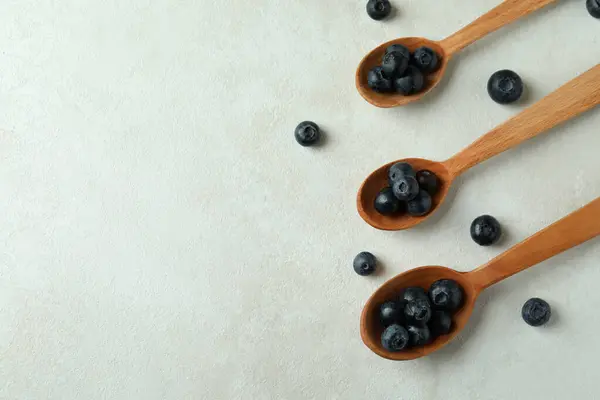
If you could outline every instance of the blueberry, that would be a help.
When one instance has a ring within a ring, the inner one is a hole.
[[[489,79],[487,87],[488,93],[494,101],[500,104],[509,104],[519,99],[522,95],[524,86],[522,80],[519,75],[512,71],[508,70],[501,70],[494,73]]]
[[[429,343],[431,339],[431,333],[429,329],[426,325],[422,326],[411,326],[413,325],[407,327],[409,338],[409,344],[412,346],[421,346],[425,345]]]
[[[444,311],[437,310],[433,312],[432,316],[428,324],[432,336],[436,337],[442,335],[448,334],[451,330],[452,323],[452,319],[449,313]]]
[[[410,176],[415,177],[416,175],[414,170],[410,164],[404,162],[400,162],[392,165],[388,172],[388,181],[391,186],[397,180],[405,176]]]
[[[379,313],[379,319],[381,323],[384,327],[394,324],[404,324],[404,313],[405,301],[401,300],[402,301],[388,301],[384,303],[380,306]]]
[[[424,190],[420,190],[419,194],[412,200],[408,201],[407,206],[407,211],[409,215],[414,216],[421,216],[425,215],[431,211],[432,207],[432,199],[428,192]]]
[[[473,240],[478,244],[482,246],[488,246],[498,241],[502,232],[500,224],[494,217],[487,215],[483,215],[476,218],[472,223],[470,229],[470,233]]]
[[[416,176],[420,189],[422,189],[429,193],[431,196],[435,195],[439,187],[439,182],[437,176],[432,172],[428,170],[422,170],[417,172]]]
[[[409,65],[405,73],[405,75],[394,80],[394,86],[397,93],[404,95],[408,95],[413,94],[419,92],[423,89],[424,85],[424,78],[422,73],[415,67]]]
[[[415,177],[409,176],[404,176],[393,182],[392,187],[393,193],[395,197],[402,201],[408,201],[414,199],[419,193],[419,186],[417,181]]]
[[[600,20],[600,0],[587,0],[586,3],[587,9],[589,13],[592,17],[599,18]]]
[[[382,67],[386,75],[392,77],[399,77],[403,75],[408,67],[409,59],[404,56],[401,52],[391,52],[385,54],[382,61]]]
[[[391,92],[393,89],[393,83],[381,66],[376,66],[368,72],[367,78],[368,86],[373,90],[377,92]]]
[[[461,286],[455,281],[447,279],[443,279],[435,282],[431,285],[429,292],[429,297],[433,305],[437,308],[449,311],[454,311],[458,309],[462,303],[463,299],[463,291]]]
[[[371,275],[376,269],[376,259],[374,255],[368,252],[360,252],[355,258],[353,262],[353,267],[356,273],[363,276]]]
[[[320,130],[319,126],[315,123],[311,121],[304,121],[297,126],[295,130],[295,136],[296,140],[300,145],[305,146],[311,146],[316,144],[319,140],[321,136]]]
[[[408,60],[409,62],[410,60],[410,50],[406,47],[400,44],[394,44],[385,49],[385,55],[389,54],[390,53],[398,53]]]
[[[405,204],[398,199],[394,194],[392,188],[386,187],[379,192],[374,202],[374,207],[376,211],[383,215],[392,215],[397,213],[401,211],[405,205]]]
[[[551,316],[551,308],[549,304],[545,301],[539,298],[531,298],[523,305],[522,312],[522,317],[528,325],[535,326],[535,327],[543,325],[548,322]]]
[[[406,318],[408,322],[414,325],[424,325],[429,321],[431,317],[432,311],[430,303],[427,298],[417,298],[406,303],[404,311]]]
[[[423,72],[428,73],[435,71],[439,65],[439,58],[437,54],[431,48],[425,47],[421,47],[416,49],[413,55],[412,59],[413,63],[417,68]]]
[[[400,294],[400,300],[403,300],[407,302],[410,301],[420,298],[424,299],[428,299],[428,296],[426,292],[423,288],[419,287],[407,287],[402,290]]]
[[[375,20],[380,20],[388,16],[391,12],[391,3],[387,0],[369,0],[366,7],[367,12],[370,17]]]
[[[387,327],[383,332],[381,336],[381,341],[382,345],[386,350],[394,352],[400,351],[408,346],[410,340],[408,331],[402,326],[397,324],[394,324]]]

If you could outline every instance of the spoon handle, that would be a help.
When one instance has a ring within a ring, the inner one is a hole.
[[[445,167],[455,176],[459,175],[468,169],[488,159],[544,132],[592,108],[600,103],[600,63],[594,67],[561,87],[530,107],[493,129],[444,163]]]
[[[470,280],[478,290],[482,290],[502,280],[554,256],[595,237],[600,234],[600,197],[581,208],[521,242],[482,266],[468,273]]]
[[[456,53],[479,39],[492,32],[551,3],[557,0],[506,0],[499,5],[488,12],[457,32],[442,41],[441,45],[449,55]]]

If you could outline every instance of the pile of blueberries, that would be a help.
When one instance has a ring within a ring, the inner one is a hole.
[[[387,350],[393,352],[401,351],[410,347],[426,345],[439,336],[450,333],[452,326],[452,314],[459,309],[463,301],[463,289],[457,282],[447,279],[442,279],[433,283],[429,289],[428,294],[422,287],[409,287],[402,290],[397,299],[385,302],[379,308],[378,321],[384,329],[381,338],[381,344]]]
[[[410,164],[404,162],[400,162],[391,166],[388,172],[388,180],[389,186],[382,189],[375,198],[374,205],[375,209],[382,215],[398,215],[405,212],[412,216],[423,216],[430,212],[432,208],[432,196],[439,190],[439,181],[436,175],[432,172],[428,170],[421,170],[416,172]]]

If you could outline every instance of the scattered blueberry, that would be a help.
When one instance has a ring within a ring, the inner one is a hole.
[[[319,126],[315,123],[311,121],[304,121],[297,126],[295,130],[295,136],[296,140],[300,145],[305,146],[311,146],[316,144],[319,140],[321,135]]]
[[[460,285],[455,281],[447,279],[443,279],[435,282],[431,285],[429,292],[429,296],[432,303],[437,308],[449,311],[454,311],[459,308],[462,303],[463,297],[463,291]]]
[[[500,104],[509,104],[519,99],[523,92],[523,82],[519,75],[512,71],[508,70],[501,70],[494,73],[489,79],[487,89],[490,96],[494,101]]]
[[[411,326],[413,325],[407,327],[409,338],[409,344],[412,346],[421,346],[425,345],[429,343],[431,339],[431,333],[429,329],[426,325],[422,326]]]
[[[549,304],[545,301],[539,298],[531,298],[523,305],[522,312],[522,317],[528,325],[535,326],[535,327],[543,325],[548,322],[551,316],[551,308]]]
[[[437,54],[431,48],[425,47],[421,47],[416,49],[413,55],[412,59],[413,63],[417,68],[423,72],[428,73],[435,71],[439,65],[439,59]]]
[[[366,7],[368,15],[375,20],[381,20],[386,17],[391,13],[391,3],[387,0],[369,0]]]
[[[381,324],[385,327],[394,324],[404,324],[404,313],[405,301],[387,301],[380,306],[379,313],[379,317]]]
[[[389,54],[390,53],[398,53],[408,60],[409,62],[410,60],[410,50],[406,47],[400,44],[394,44],[385,49],[385,55]]]
[[[374,202],[374,207],[376,211],[383,215],[392,215],[397,213],[401,211],[404,205],[394,194],[392,188],[386,187],[379,192]]]
[[[482,246],[488,246],[498,241],[502,232],[500,224],[494,217],[487,215],[483,215],[476,218],[472,223],[470,229],[470,233],[473,240],[478,244]]]
[[[426,324],[430,320],[432,312],[431,306],[429,300],[426,298],[417,298],[407,302],[404,310],[407,321],[415,325],[419,325]]]
[[[397,93],[404,95],[410,95],[419,92],[423,89],[424,85],[424,77],[422,73],[415,67],[409,65],[405,73],[405,75],[394,80],[394,86]]]
[[[368,252],[360,252],[355,258],[353,262],[353,267],[356,273],[363,276],[371,275],[376,269],[376,259],[374,255]]]
[[[412,200],[408,201],[407,206],[407,212],[412,216],[423,216],[430,212],[432,208],[432,199],[428,192],[424,190],[420,190],[419,194]]]
[[[389,351],[396,352],[406,348],[408,344],[410,339],[408,331],[402,326],[397,324],[394,324],[387,327],[383,332],[381,336],[381,342],[384,348]]]
[[[402,76],[405,72],[408,66],[409,59],[405,57],[403,53],[399,52],[390,52],[385,54],[382,60],[382,66],[383,70],[387,76],[394,77]]]
[[[400,162],[392,165],[388,172],[388,181],[391,186],[396,180],[397,180],[405,176],[410,176],[415,177],[416,175],[414,170],[410,164],[404,162]]]
[[[393,90],[393,83],[381,66],[376,66],[368,72],[367,79],[368,86],[373,90],[377,92],[389,92]]]
[[[421,287],[407,287],[402,290],[400,294],[400,299],[409,302],[407,301],[412,301],[419,298],[426,299],[428,299],[428,296],[425,290]]]
[[[416,177],[420,188],[428,192],[431,196],[435,195],[437,191],[439,186],[439,182],[437,176],[432,172],[428,170],[422,170],[417,172]]]
[[[417,181],[415,177],[409,176],[405,176],[398,179],[393,182],[392,187],[393,193],[395,197],[402,201],[408,201],[414,199],[419,193],[419,186]]]
[[[432,316],[428,324],[431,334],[436,337],[442,335],[448,334],[451,330],[452,324],[452,319],[449,313],[444,311],[437,310],[433,312]]]
[[[599,18],[600,20],[600,0],[587,0],[586,3],[587,9],[590,15],[595,18]]]

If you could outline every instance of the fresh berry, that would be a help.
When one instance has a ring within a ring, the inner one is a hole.
[[[489,79],[487,87],[488,93],[494,101],[500,104],[506,104],[513,103],[521,97],[524,88],[522,80],[519,75],[512,71],[508,70],[501,70],[494,73]]]
[[[316,144],[319,140],[321,135],[319,126],[315,123],[311,121],[304,121],[297,126],[295,130],[295,136],[296,140],[300,145],[305,146],[311,146]]]
[[[463,299],[463,291],[461,286],[455,281],[447,279],[443,279],[435,282],[431,285],[429,292],[429,296],[432,304],[437,308],[449,311],[454,311],[458,309],[462,303]]]
[[[400,52],[391,52],[385,54],[382,61],[382,67],[387,77],[388,76],[395,77],[399,77],[403,75],[407,69],[409,60],[403,56]]]
[[[401,301],[402,300],[406,301],[406,302],[414,300],[418,298],[427,299],[428,299],[428,296],[426,292],[423,288],[419,287],[407,287],[402,290],[399,297]]]
[[[543,325],[548,322],[551,316],[551,308],[549,304],[545,301],[539,298],[531,298],[523,305],[522,312],[522,317],[526,323],[532,326],[539,326]]]
[[[422,73],[415,67],[409,65],[405,73],[405,75],[394,80],[394,86],[397,93],[404,95],[409,95],[420,92],[424,86],[424,78]]]
[[[381,336],[381,341],[382,345],[386,350],[394,352],[400,351],[408,346],[410,340],[408,331],[402,326],[397,324],[394,324],[387,327],[383,332]]]
[[[432,336],[436,337],[442,335],[448,334],[451,330],[452,323],[452,319],[449,313],[444,311],[437,310],[433,312],[432,316],[428,324]]]
[[[430,303],[427,298],[418,298],[407,302],[405,306],[405,315],[408,322],[414,325],[421,325],[425,324],[429,321],[431,317],[432,311]]]
[[[380,20],[388,16],[391,12],[391,3],[387,0],[369,0],[366,7],[368,15],[375,20]]]
[[[368,252],[360,252],[355,258],[353,262],[353,267],[356,273],[363,276],[371,275],[376,269],[376,259],[374,255]]]
[[[426,325],[420,326],[414,326],[412,325],[407,327],[409,338],[409,344],[412,346],[421,346],[425,345],[429,343],[431,339],[431,333],[429,329]]]
[[[472,223],[470,229],[470,233],[473,240],[478,244],[482,246],[488,246],[498,241],[502,233],[501,227],[498,221],[494,217],[487,215],[483,215],[476,218]]]
[[[407,206],[407,212],[412,216],[423,216],[430,212],[432,208],[432,199],[428,192],[424,190],[420,190],[419,194],[412,200],[408,201]]]
[[[381,323],[384,327],[394,324],[404,324],[404,313],[405,301],[387,301],[380,306],[379,313],[379,319]]]
[[[376,66],[368,72],[367,78],[368,86],[373,90],[377,92],[389,92],[393,90],[393,83],[381,66]]]
[[[392,165],[388,172],[388,181],[391,186],[397,180],[405,176],[410,176],[415,177],[416,175],[414,170],[410,164],[404,162],[400,162]]]
[[[428,192],[431,196],[435,195],[439,187],[439,182],[437,176],[432,172],[428,170],[422,170],[417,172],[416,177],[420,188]]]
[[[599,18],[600,20],[600,0],[587,0],[586,3],[587,9],[591,16],[595,18]]]
[[[376,211],[383,215],[392,215],[397,213],[401,211],[405,205],[405,204],[398,199],[394,194],[392,188],[386,187],[379,192],[374,202],[374,207]]]
[[[415,177],[409,176],[405,176],[400,178],[393,182],[392,187],[393,193],[395,197],[402,201],[408,201],[414,199],[419,193],[419,186],[417,181]]]
[[[385,51],[385,55],[389,54],[390,53],[398,53],[408,60],[409,62],[410,60],[411,55],[410,54],[410,50],[406,47],[400,44],[394,44],[388,47],[387,47]]]
[[[431,48],[425,47],[420,47],[414,51],[412,60],[414,65],[420,70],[425,73],[429,73],[434,71],[438,68],[439,64],[439,58],[437,54]]]

